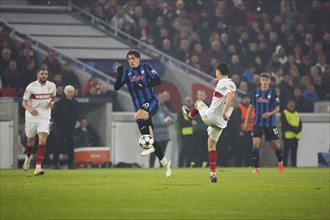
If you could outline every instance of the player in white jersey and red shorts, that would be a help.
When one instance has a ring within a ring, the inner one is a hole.
[[[192,120],[193,117],[199,113],[202,119],[206,125],[208,125],[208,149],[210,172],[210,178],[212,183],[217,183],[216,170],[217,156],[216,145],[219,138],[221,134],[223,129],[227,127],[227,122],[233,111],[234,98],[236,90],[236,85],[228,77],[229,70],[228,65],[224,63],[217,64],[215,75],[216,74],[217,85],[213,93],[212,103],[209,108],[202,100],[197,100],[194,106],[191,110],[185,104],[182,108],[183,112]]]
[[[35,138],[38,134],[39,143],[36,158],[36,168],[34,172],[35,175],[43,175],[45,172],[41,168],[45,153],[46,149],[46,142],[49,132],[50,123],[51,115],[51,109],[54,105],[54,101],[56,97],[56,86],[53,82],[47,81],[48,77],[48,73],[47,69],[41,68],[36,72],[37,80],[33,82],[28,85],[23,96],[22,106],[25,110],[25,133],[27,138],[26,149],[26,158],[23,167],[26,172],[30,168],[30,164],[32,157],[32,148],[35,143]]]

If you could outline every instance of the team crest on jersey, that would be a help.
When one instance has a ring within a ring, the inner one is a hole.
[[[144,74],[146,72],[143,70],[141,70],[141,73]]]
[[[268,99],[272,98],[271,97],[270,93],[268,96]]]
[[[51,91],[51,87],[47,87],[47,89],[50,93]]]

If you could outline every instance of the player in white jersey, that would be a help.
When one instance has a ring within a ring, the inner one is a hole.
[[[54,101],[56,97],[56,87],[53,82],[47,81],[48,77],[48,73],[47,69],[41,68],[37,70],[37,80],[33,82],[28,85],[23,96],[22,106],[25,110],[25,131],[27,139],[26,148],[26,158],[23,167],[26,172],[30,168],[30,164],[32,157],[32,148],[35,143],[35,138],[38,133],[39,144],[37,152],[36,161],[36,168],[34,172],[35,175],[43,175],[45,172],[41,168],[45,153],[46,149],[46,142],[49,132],[51,113],[51,109],[54,105]]]
[[[234,98],[236,90],[236,85],[228,77],[229,70],[228,65],[224,63],[217,64],[215,75],[216,74],[217,85],[213,93],[212,102],[209,108],[202,100],[197,100],[194,106],[191,110],[185,104],[182,108],[183,112],[192,120],[193,117],[199,113],[202,119],[207,126],[208,124],[208,152],[209,156],[210,176],[212,184],[217,182],[216,171],[217,156],[216,145],[219,138],[221,134],[223,129],[227,126],[227,122],[231,115],[233,110]]]

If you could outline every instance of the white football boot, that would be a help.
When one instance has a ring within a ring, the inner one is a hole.
[[[149,155],[155,151],[155,148],[152,146],[151,148],[143,150],[143,152],[139,155],[143,156],[145,156]]]
[[[30,167],[30,164],[32,159],[32,155],[31,154],[28,158],[27,154],[23,165],[23,169],[26,171],[28,171]]]
[[[170,177],[171,175],[171,160],[167,160],[169,161],[167,163],[164,167],[166,171],[165,170],[166,176],[166,177]]]

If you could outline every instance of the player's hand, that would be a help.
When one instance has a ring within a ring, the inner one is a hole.
[[[228,114],[223,114],[223,118],[226,122],[227,121],[230,119],[227,115]]]
[[[118,66],[116,73],[117,71],[118,75],[119,76],[121,77],[123,75],[124,71],[123,66],[122,65]]]
[[[48,107],[52,109],[54,106],[54,102],[52,101],[48,103]]]
[[[38,111],[37,110],[33,108],[29,108],[28,111],[31,115],[36,116],[38,115]]]
[[[263,118],[267,118],[271,116],[272,115],[268,112],[267,112],[263,114],[262,117]]]

